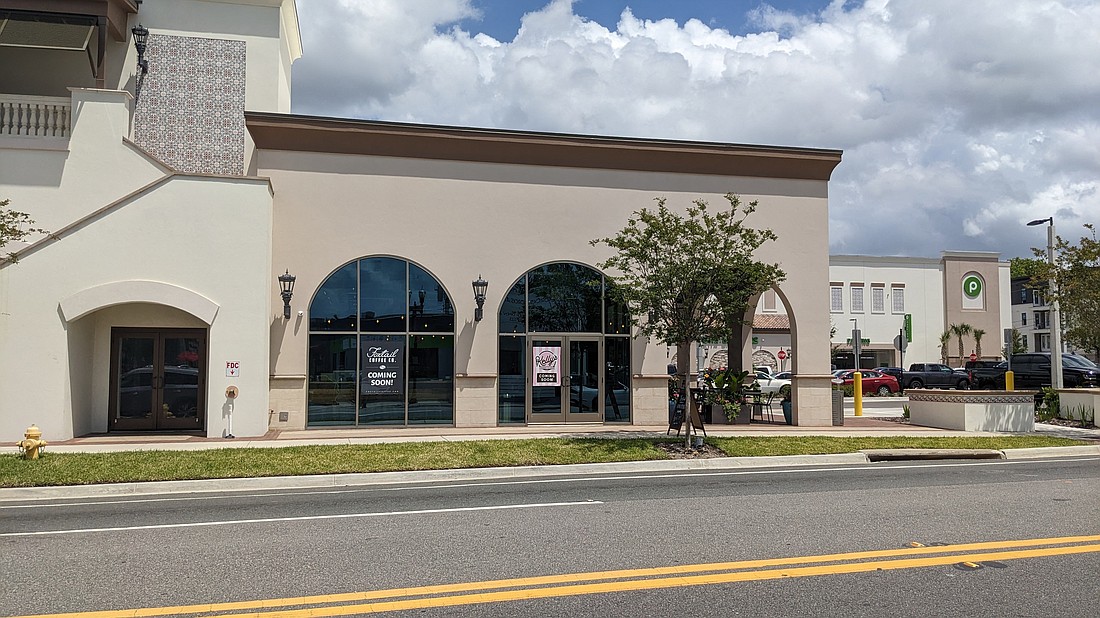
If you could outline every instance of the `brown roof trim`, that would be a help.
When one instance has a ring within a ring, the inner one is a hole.
[[[127,36],[127,16],[138,11],[138,0],[0,0],[0,10],[17,10],[44,13],[93,16],[104,18],[108,26],[109,33],[115,41],[125,41]]]
[[[815,180],[829,180],[833,170],[841,161],[842,151],[834,150],[580,135],[426,125],[376,121],[340,119],[259,112],[246,112],[246,123],[256,145],[260,149],[544,166]]]

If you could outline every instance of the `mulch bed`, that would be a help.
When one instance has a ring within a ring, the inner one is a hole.
[[[699,448],[685,447],[683,442],[671,443],[660,442],[656,445],[658,449],[662,450],[672,459],[697,459],[720,458],[728,456],[718,448],[705,444]]]

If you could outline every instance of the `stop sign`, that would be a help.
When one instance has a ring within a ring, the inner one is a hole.
[[[778,359],[780,360],[784,360],[787,358],[787,354],[784,350],[780,350],[777,355]]]
[[[976,361],[977,359],[977,357],[975,353],[971,353],[969,357],[969,360],[972,361]]]

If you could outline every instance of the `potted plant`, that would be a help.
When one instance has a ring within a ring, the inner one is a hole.
[[[703,376],[705,402],[711,405],[720,407],[726,417],[728,422],[732,424],[738,418],[744,403],[744,389],[750,372],[746,371],[735,372],[731,368],[717,371],[707,370]]]
[[[792,415],[792,396],[791,387],[786,385],[780,388],[781,402],[781,406],[785,422],[788,426],[793,424]]]

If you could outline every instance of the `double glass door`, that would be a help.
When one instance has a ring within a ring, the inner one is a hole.
[[[531,337],[527,357],[532,360],[531,378],[528,382],[530,409],[529,423],[603,422],[602,408],[604,400],[603,352],[599,337],[571,336],[545,336],[540,338]]]
[[[112,330],[110,430],[202,430],[206,416],[205,401],[206,331],[191,329],[141,329],[117,328]]]

